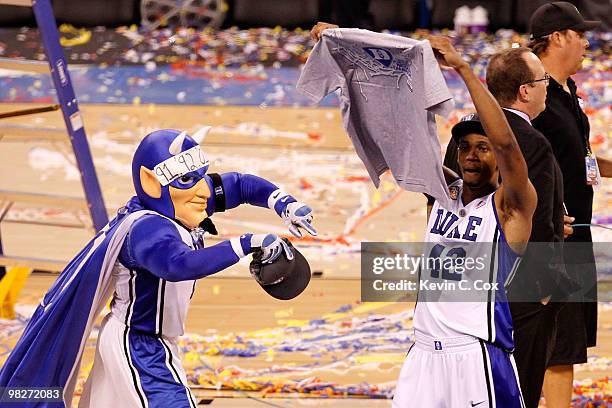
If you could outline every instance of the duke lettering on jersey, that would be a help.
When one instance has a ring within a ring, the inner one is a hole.
[[[435,221],[430,231],[431,234],[435,234],[447,237],[445,238],[459,239],[476,242],[483,218],[475,216],[469,216],[468,223],[463,228],[458,222],[461,218],[453,213],[442,208],[438,208]]]

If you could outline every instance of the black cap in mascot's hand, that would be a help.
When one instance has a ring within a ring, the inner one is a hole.
[[[259,250],[253,253],[253,259],[250,264],[249,268],[251,274],[264,290],[276,299],[285,300],[293,299],[303,292],[308,285],[311,277],[311,272],[309,264],[305,258],[287,239],[283,238],[290,248],[295,258],[289,262],[283,252],[273,263],[262,264],[261,259],[263,251]]]

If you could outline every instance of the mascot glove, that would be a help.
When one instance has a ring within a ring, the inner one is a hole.
[[[300,227],[306,230],[311,235],[316,236],[317,232],[312,225],[313,216],[312,213],[312,209],[306,204],[299,202],[292,202],[285,207],[281,214],[281,216],[291,233],[296,237],[301,238],[302,234],[299,229]]]
[[[294,258],[293,253],[287,244],[281,238],[274,234],[252,234],[250,244],[252,248],[260,248],[263,252],[261,260],[262,264],[272,263],[284,252],[286,257],[289,261]]]

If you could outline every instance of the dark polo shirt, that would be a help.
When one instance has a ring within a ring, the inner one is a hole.
[[[586,184],[586,178],[585,157],[590,150],[589,137],[590,128],[588,119],[580,105],[580,99],[576,93],[576,85],[570,77],[567,82],[571,93],[568,93],[551,77],[547,90],[546,109],[536,118],[532,122],[533,126],[541,132],[549,141],[563,175],[564,199],[569,215],[576,218],[575,223],[582,224],[590,224],[592,216],[593,194],[593,187]],[[590,228],[574,228],[574,233],[567,238],[565,242],[591,242],[592,240]]]

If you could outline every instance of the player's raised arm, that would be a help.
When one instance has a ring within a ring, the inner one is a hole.
[[[447,37],[431,36],[429,40],[441,63],[451,67],[462,77],[468,89],[477,111],[484,129],[492,146],[503,182],[503,210],[518,211],[530,219],[536,206],[537,198],[535,191],[528,178],[528,171],[527,166],[515,137],[499,105],[495,99],[472,70],[468,63],[462,59],[460,55],[454,48]]]

